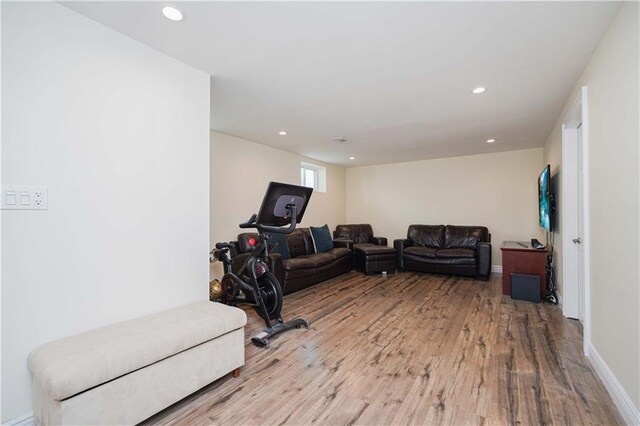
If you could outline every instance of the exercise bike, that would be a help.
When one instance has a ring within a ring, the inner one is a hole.
[[[240,229],[253,228],[258,230],[258,240],[250,239],[251,251],[242,265],[233,272],[233,260],[230,256],[230,252],[235,254],[235,246],[230,243],[217,243],[210,253],[210,262],[220,261],[223,263],[224,275],[218,288],[212,290],[214,300],[230,305],[247,304],[252,306],[265,323],[266,329],[250,339],[257,347],[268,347],[270,339],[286,331],[302,327],[309,328],[309,322],[300,318],[285,322],[280,315],[283,302],[283,292],[277,279],[268,269],[268,252],[269,240],[273,233],[287,234],[293,231],[304,212],[312,189],[293,185],[271,182],[258,215],[253,214],[248,221],[239,225]]]

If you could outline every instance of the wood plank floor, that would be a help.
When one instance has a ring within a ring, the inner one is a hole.
[[[623,423],[604,387],[581,350],[582,340],[581,328],[577,321],[564,319],[558,307],[511,300],[501,295],[501,277],[497,274],[488,283],[465,278],[412,273],[401,273],[384,277],[352,272],[306,290],[285,297],[284,319],[300,316],[312,322],[309,330],[295,330],[279,336],[267,350],[254,347],[249,340],[263,325],[255,312],[248,310],[249,322],[246,329],[246,364],[237,380],[227,376],[151,418],[146,424],[227,424],[339,424],[402,425],[539,424],[614,425]]]

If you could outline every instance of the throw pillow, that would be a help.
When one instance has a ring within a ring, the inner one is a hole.
[[[313,240],[314,248],[316,253],[322,253],[331,250],[333,247],[333,241],[327,224],[321,227],[310,227],[310,232]]]
[[[286,234],[272,233],[269,239],[268,244],[268,253],[277,253],[281,255],[283,259],[290,259],[290,253]]]

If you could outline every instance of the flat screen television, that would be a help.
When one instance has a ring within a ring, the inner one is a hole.
[[[538,178],[538,191],[539,213],[539,226],[546,230],[548,232],[552,232],[553,211],[552,198],[550,190],[550,165],[547,165],[540,174]]]

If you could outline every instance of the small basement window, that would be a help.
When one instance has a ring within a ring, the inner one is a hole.
[[[312,188],[316,191],[322,192],[326,192],[326,168],[321,166],[305,162],[301,162],[301,185],[303,186]]]

